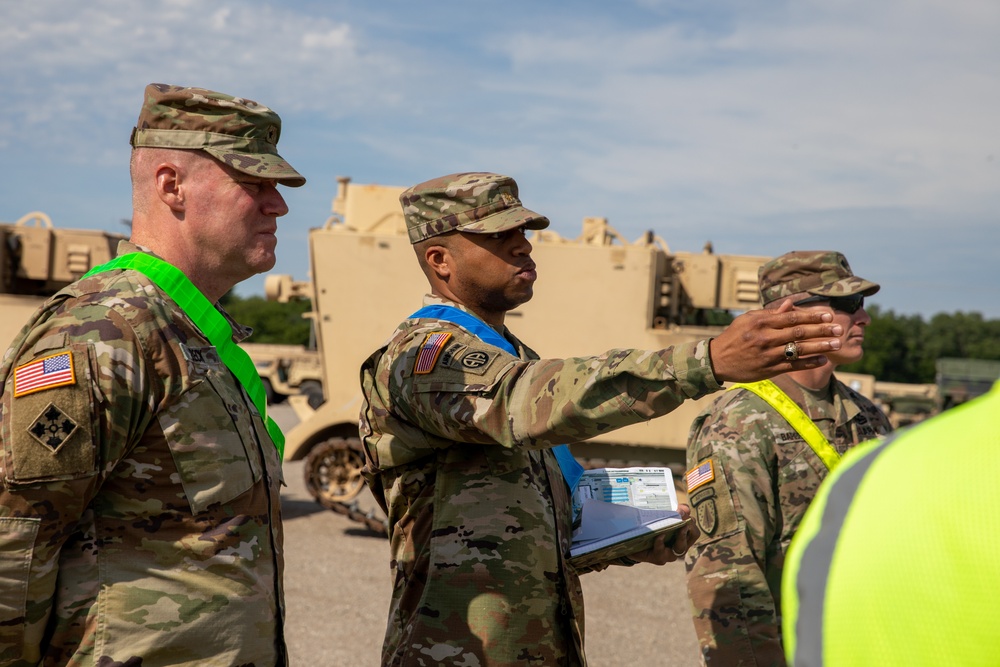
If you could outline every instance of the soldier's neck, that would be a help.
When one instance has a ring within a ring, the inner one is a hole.
[[[432,295],[454,302],[466,308],[502,335],[504,330],[504,324],[506,311],[499,311],[490,310],[468,303],[464,301],[449,290],[432,288]]]
[[[833,375],[836,367],[833,363],[829,362],[821,367],[788,372],[786,375],[801,386],[814,390],[820,390],[828,386]]]

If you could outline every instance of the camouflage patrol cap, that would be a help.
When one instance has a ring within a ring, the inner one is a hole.
[[[869,296],[879,291],[880,285],[854,275],[844,255],[833,251],[793,251],[771,260],[760,267],[758,275],[762,305],[790,295],[804,292],[815,295],[846,296],[860,293]]]
[[[468,233],[495,233],[522,226],[532,229],[543,229],[549,225],[548,218],[523,207],[518,197],[518,186],[512,178],[498,174],[482,172],[452,174],[433,179],[410,188],[399,195],[410,241],[414,243],[455,230]]]
[[[285,185],[296,187],[305,184],[305,179],[278,154],[277,147],[282,122],[276,113],[257,102],[204,89],[153,83],[145,88],[144,102],[130,140],[132,147],[143,147],[202,150],[221,162],[240,172],[261,178],[278,180]]]

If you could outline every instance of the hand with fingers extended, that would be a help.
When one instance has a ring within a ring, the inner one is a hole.
[[[837,338],[844,332],[840,324],[832,324],[832,315],[828,312],[792,309],[792,303],[785,301],[780,308],[749,311],[736,318],[724,332],[710,342],[710,352],[713,371],[719,382],[752,382],[772,377],[785,372],[819,367],[827,363],[824,353],[839,349],[842,342]]]
[[[696,523],[690,522],[675,533],[657,539],[653,546],[649,549],[630,555],[629,559],[636,562],[644,562],[661,565],[683,559],[686,552],[697,540],[701,533]],[[685,520],[690,517],[690,509],[688,505],[680,504],[677,510]]]

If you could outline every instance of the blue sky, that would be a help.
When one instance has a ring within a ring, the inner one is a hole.
[[[525,204],[550,216],[556,231],[575,238],[584,216],[603,216],[629,240],[652,228],[675,250],[698,251],[710,240],[718,253],[773,255],[796,249],[843,250],[857,273],[884,286],[870,301],[901,314],[973,311],[1000,318],[1000,4],[993,0],[800,0],[794,2],[637,0],[557,2],[530,1],[439,3],[303,0],[287,2],[234,1],[39,0],[6,4],[0,28],[0,156],[0,220],[13,221],[29,211],[42,210],[59,226],[125,230],[120,221],[129,218],[128,139],[147,82],[200,86],[252,98],[277,110],[284,122],[280,151],[310,182],[303,188],[284,191],[291,211],[280,223],[278,271],[306,279],[306,231],[326,221],[339,175],[358,182],[407,186],[448,172],[494,170],[516,177]],[[261,293],[262,278],[244,283],[242,294]]]

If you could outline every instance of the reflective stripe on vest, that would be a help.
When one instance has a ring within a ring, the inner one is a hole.
[[[731,386],[729,390],[742,388],[752,392],[766,402],[788,422],[810,446],[827,468],[832,471],[837,465],[841,458],[839,454],[808,415],[775,384],[770,379],[754,383],[738,383]]]
[[[410,316],[410,319],[436,319],[446,321],[458,326],[483,342],[503,350],[515,357],[520,357],[511,343],[483,321],[472,315],[455,307],[441,304],[435,304],[421,308]],[[559,445],[552,448],[565,480],[572,494],[583,474],[583,467],[575,460],[567,445]]]
[[[92,268],[84,277],[116,269],[132,269],[143,275],[169,296],[190,319],[210,343],[215,346],[221,359],[243,387],[264,420],[269,435],[278,452],[279,460],[283,458],[284,436],[277,424],[267,415],[266,396],[263,384],[254,364],[247,353],[232,340],[232,327],[226,319],[188,278],[179,269],[156,257],[145,253],[129,253],[118,257],[102,265]]]
[[[786,657],[796,667],[939,667],[943,665],[992,666],[1000,655],[996,585],[1000,578],[1000,533],[996,510],[1000,499],[1000,381],[987,394],[881,440],[870,441],[850,450],[837,470],[827,477],[806,513],[788,551],[783,574],[782,614]],[[954,486],[955,493],[944,497],[941,487]]]

